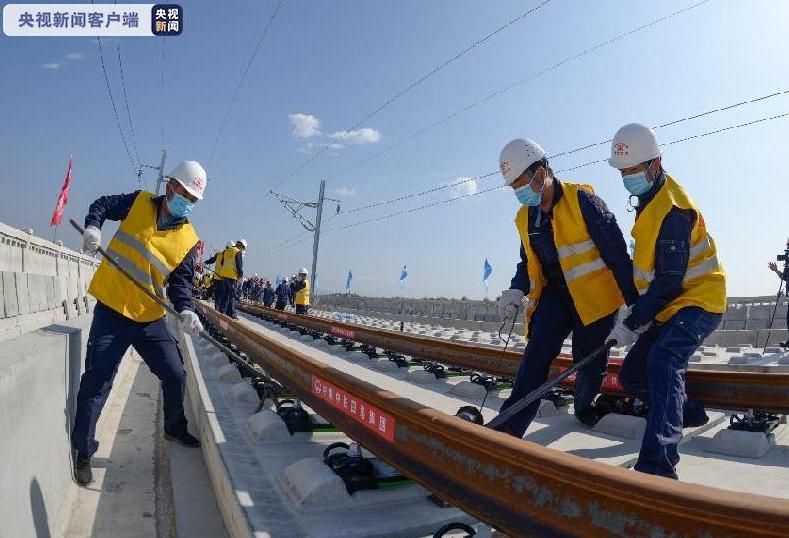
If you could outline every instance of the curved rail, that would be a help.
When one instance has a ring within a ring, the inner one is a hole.
[[[737,538],[747,536],[777,537],[789,535],[789,501],[683,483],[612,467],[514,438],[424,406],[377,387],[312,358],[294,346],[270,338],[219,313],[202,303],[198,308],[238,346],[313,409],[384,460],[452,504],[512,536],[616,536],[649,537],[656,536]]]
[[[507,377],[514,377],[522,358],[521,352],[508,351],[504,354],[501,349],[382,329],[377,329],[354,324],[285,312],[244,302],[240,308],[254,314],[261,314],[277,320],[294,324],[313,330],[387,349],[420,358]],[[751,409],[782,414],[789,414],[789,373],[749,372],[690,368],[686,377],[686,390],[692,397],[708,406],[736,410]],[[622,363],[611,361],[608,368],[609,375],[604,387],[605,392],[622,393],[617,377]],[[552,364],[551,375],[555,375],[572,364],[571,357],[560,355]]]

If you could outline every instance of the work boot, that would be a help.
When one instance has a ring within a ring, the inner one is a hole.
[[[179,442],[183,446],[191,448],[200,447],[201,445],[200,441],[196,438],[186,431],[178,433],[171,433],[165,432],[164,437],[166,440]]]
[[[594,427],[600,419],[611,412],[611,409],[605,405],[600,405],[595,402],[589,407],[578,410],[576,409],[574,413],[577,420],[578,420],[583,424],[589,427]]]
[[[696,401],[688,400],[683,407],[683,428],[697,427],[702,426],[708,423],[710,419],[704,407]]]
[[[81,485],[85,486],[93,482],[91,463],[91,458],[87,457],[77,456],[75,464],[74,476],[76,481]]]

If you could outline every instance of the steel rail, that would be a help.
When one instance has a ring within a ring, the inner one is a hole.
[[[506,377],[514,377],[522,359],[522,352],[508,351],[503,354],[500,349],[383,329],[376,329],[355,324],[286,312],[242,302],[239,308],[253,314],[260,314],[309,329],[383,348],[423,359]],[[686,373],[686,389],[689,395],[707,406],[735,410],[755,410],[783,414],[789,413],[789,372],[750,372],[708,369],[695,369],[691,367]],[[611,393],[623,393],[617,377],[622,363],[610,361],[604,391]],[[563,370],[572,365],[572,358],[560,354],[551,365],[551,376],[555,376]],[[571,376],[565,385],[570,386],[574,380]]]
[[[654,536],[739,538],[748,536],[775,537],[789,535],[789,500],[717,489],[634,472],[547,448],[473,424],[419,404],[354,377],[309,356],[295,345],[273,339],[216,311],[202,302],[197,308],[238,346],[320,415],[405,474],[445,500],[511,536],[608,536],[645,538]],[[367,417],[358,418],[358,407],[385,417],[387,423],[383,430],[368,425]]]

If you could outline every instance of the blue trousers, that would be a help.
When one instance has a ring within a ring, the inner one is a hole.
[[[84,372],[81,378],[74,424],[71,434],[72,445],[81,457],[94,455],[99,445],[95,438],[96,424],[110,391],[121,360],[129,346],[133,346],[151,370],[161,381],[164,404],[164,430],[169,433],[178,433],[186,431],[187,425],[183,407],[184,389],[184,375],[183,360],[176,341],[167,329],[164,318],[152,322],[140,323],[128,319],[101,303],[97,303],[88,339]]]
[[[229,316],[236,316],[235,295],[235,280],[227,279],[223,279],[216,283],[219,285],[217,296],[217,300],[215,304],[217,310],[222,313]]]
[[[586,326],[581,322],[567,289],[549,286],[544,289],[530,322],[529,337],[510,397],[502,405],[501,412],[547,381],[551,363],[561,351],[563,342],[572,331],[572,350],[574,360],[580,360],[604,343],[614,324],[616,312]],[[575,408],[577,412],[591,408],[594,399],[601,389],[607,370],[608,353],[601,353],[598,358],[577,372],[575,387]],[[502,430],[521,438],[539,409],[539,399],[502,425]]]
[[[649,412],[638,460],[635,469],[645,473],[677,478],[675,467],[680,460],[677,448],[682,436],[683,415],[705,413],[701,405],[687,398],[685,391],[685,377],[689,358],[705,339],[720,323],[723,315],[710,313],[698,307],[686,307],[679,311],[665,323],[654,325],[641,336],[629,351],[623,363],[619,377],[626,392],[649,404]]]

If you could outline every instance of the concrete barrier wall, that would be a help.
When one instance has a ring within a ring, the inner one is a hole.
[[[73,319],[92,311],[95,300],[85,292],[98,264],[97,260],[46,240],[0,223],[0,340],[13,337],[47,325]]]
[[[91,316],[85,316],[76,321],[54,325],[5,340],[0,348],[0,429],[3,437],[0,448],[0,535],[11,537],[39,537],[64,536],[71,512],[71,506],[76,495],[76,487],[71,478],[70,432]]]

